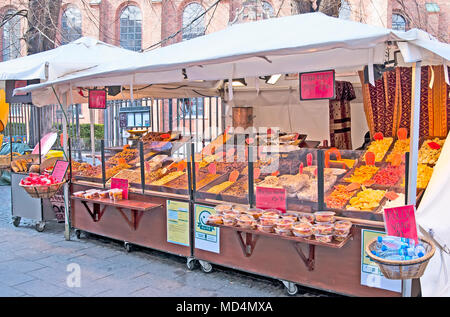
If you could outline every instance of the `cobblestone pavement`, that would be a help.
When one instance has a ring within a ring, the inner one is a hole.
[[[281,282],[235,271],[230,269],[215,267],[212,273],[207,274],[198,269],[187,270],[185,258],[170,255],[157,251],[146,249],[139,249],[128,254],[120,243],[106,239],[92,236],[78,240],[74,235],[71,241],[64,240],[64,224],[48,222],[45,231],[40,233],[35,230],[33,221],[22,219],[19,227],[14,227],[11,220],[10,201],[10,186],[0,186],[0,297],[35,296],[53,297],[92,296],[142,296],[153,297],[157,296],[180,297],[198,296],[203,297],[215,296],[264,297],[286,296],[285,289]],[[76,280],[70,278],[73,272],[72,262],[80,266],[80,287],[71,287]],[[317,292],[313,290],[300,288],[297,296],[330,296],[331,294]]]

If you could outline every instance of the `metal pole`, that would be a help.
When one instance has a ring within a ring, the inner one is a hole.
[[[411,103],[410,141],[409,169],[408,173],[409,177],[408,182],[408,205],[416,205],[417,170],[418,158],[419,128],[420,114],[420,96],[421,74],[421,61],[419,61],[414,63],[412,70],[412,80]],[[411,297],[411,292],[412,280],[403,280],[402,287],[402,297]]]
[[[70,231],[69,198],[69,186],[67,182],[63,186],[64,194],[65,216],[65,230],[64,232],[65,240],[70,241]],[[66,159],[70,162],[70,158],[69,157],[70,153],[68,153],[68,148],[67,125],[67,120],[65,121],[66,116],[63,113],[63,119],[62,123],[63,127],[63,151],[66,155]],[[68,93],[66,92],[63,96],[63,105],[62,109],[67,115],[68,103]]]

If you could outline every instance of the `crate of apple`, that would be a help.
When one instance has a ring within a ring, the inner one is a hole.
[[[60,188],[64,182],[58,182],[53,176],[46,173],[41,175],[30,173],[30,175],[25,178],[21,180],[20,185],[22,187],[34,198],[49,198],[53,197]]]

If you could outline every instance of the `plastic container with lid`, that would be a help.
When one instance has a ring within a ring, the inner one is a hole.
[[[258,223],[257,226],[257,230],[269,233],[273,233],[274,231],[274,226],[272,225],[264,225],[260,223]]]
[[[324,235],[328,235],[333,233],[334,227],[334,225],[329,223],[324,223],[322,224],[318,224],[314,225],[314,232],[318,234]]]
[[[275,227],[274,229],[276,234],[283,236],[292,236],[292,231],[289,229],[283,229]]]
[[[231,210],[227,210],[223,212],[222,213],[223,217],[226,218],[236,218],[239,214]]]
[[[79,192],[75,192],[74,191],[73,196],[78,197],[83,197],[85,193],[85,191],[77,191]]]
[[[293,224],[292,229],[293,234],[298,237],[309,239],[312,237],[313,231],[313,227],[310,223],[306,222],[297,222]]]
[[[280,212],[278,210],[274,209],[268,209],[270,210],[265,210],[262,215],[262,217],[269,218],[273,218],[277,219],[280,218]]]
[[[208,223],[219,224],[223,224],[223,220],[222,215],[218,214],[214,215],[210,215],[208,218]]]
[[[214,208],[216,212],[221,213],[225,212],[226,211],[232,211],[232,207],[234,207],[230,204],[221,204],[214,207]]]
[[[223,224],[226,226],[235,226],[237,222],[236,218],[232,217],[234,218],[227,218],[223,217],[222,220],[223,220]]]
[[[274,226],[278,218],[268,217],[261,216],[259,219],[260,224],[264,225],[265,226]]]
[[[248,211],[249,209],[249,207],[248,206],[238,205],[233,205],[232,208],[233,211],[237,213],[244,213]]]
[[[282,229],[289,230],[291,229],[294,222],[292,219],[279,219],[275,222],[276,228]]]
[[[314,214],[310,213],[299,213],[298,216],[299,221],[301,222],[312,223],[310,224],[314,223],[315,219]]]
[[[264,211],[264,210],[257,208],[250,208],[244,213],[251,216],[255,219],[259,219],[262,215]]]
[[[348,231],[346,234],[336,234],[335,232],[333,236],[336,241],[341,242],[343,241],[348,237],[349,233]]]
[[[298,218],[296,214],[286,213],[287,214],[282,214],[281,217],[283,219],[291,220],[295,222],[299,219]]]
[[[98,193],[100,198],[108,198],[109,196],[109,190],[105,190],[107,191],[102,191]]]
[[[317,234],[314,234],[316,240],[320,242],[329,243],[332,241],[333,235],[331,234],[326,235],[315,233]]]
[[[338,235],[348,235],[352,226],[352,224],[350,221],[344,220],[340,220],[342,221],[337,221],[334,225],[334,233]]]
[[[243,214],[237,217],[236,216],[237,224],[238,226],[242,228],[249,229],[253,229],[256,227],[256,223],[255,219],[251,216]]]
[[[321,212],[315,212],[314,214],[316,223],[317,222],[334,222],[334,218],[335,212],[323,211],[319,211]]]

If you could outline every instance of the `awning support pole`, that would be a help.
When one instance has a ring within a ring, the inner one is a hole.
[[[412,80],[411,103],[410,138],[409,172],[408,173],[409,177],[408,184],[408,205],[416,205],[416,199],[417,177],[418,156],[419,134],[420,108],[421,72],[421,61],[419,61],[414,63],[412,70]],[[412,280],[403,280],[402,287],[402,297],[411,297]]]
[[[64,232],[65,240],[70,241],[70,223],[69,218],[70,220],[69,211],[69,185],[67,181],[63,186],[64,196],[63,194],[64,199],[65,219],[65,228]],[[66,154],[66,158],[70,163],[69,156],[71,153],[68,152],[68,135],[67,128],[68,122],[63,120],[63,149]],[[68,91],[63,96],[63,111],[67,114],[68,106]]]

